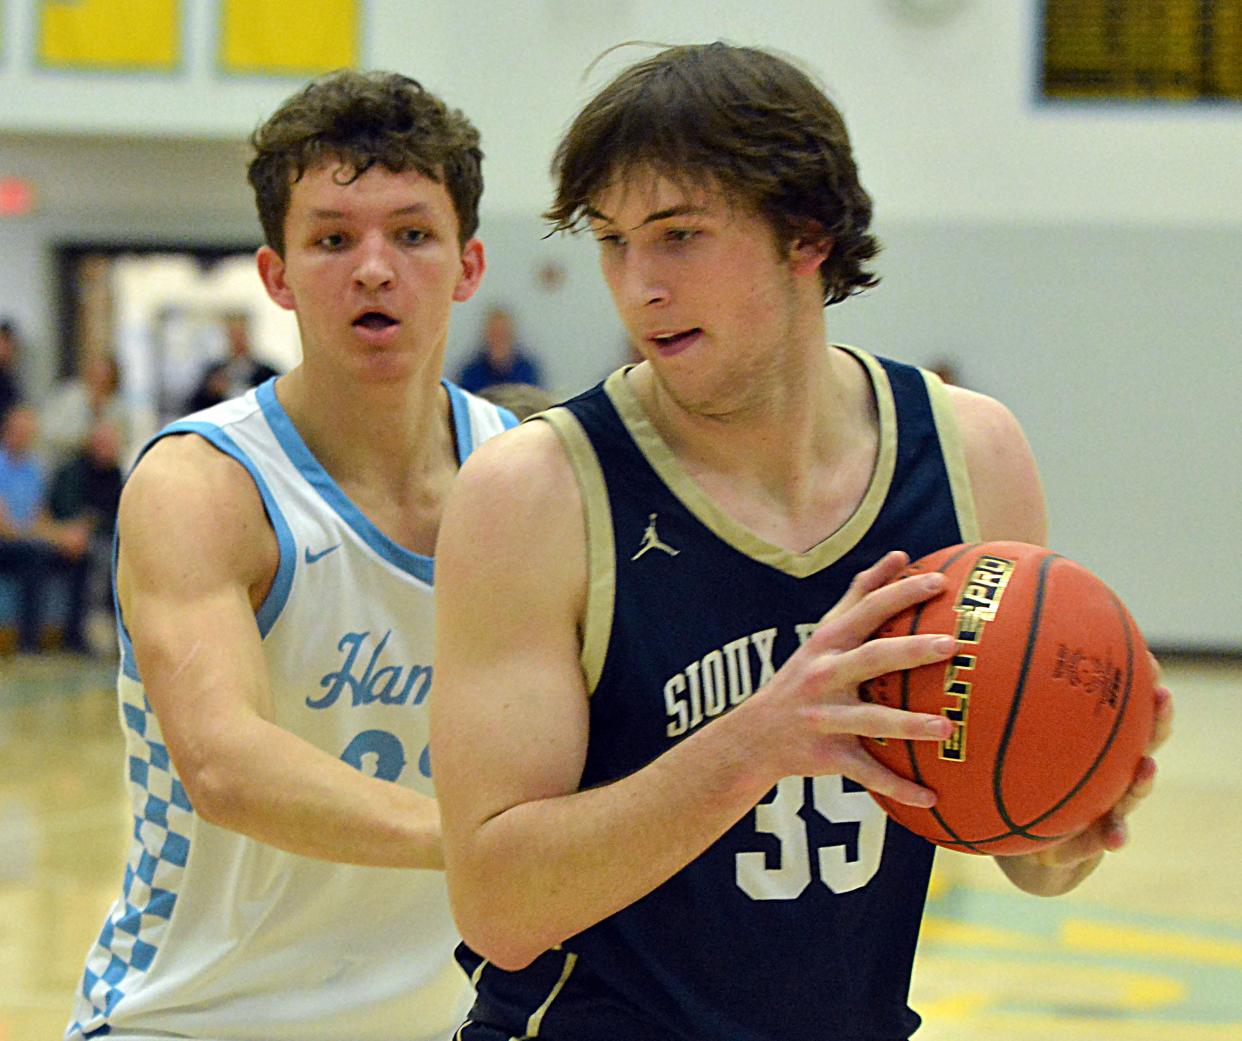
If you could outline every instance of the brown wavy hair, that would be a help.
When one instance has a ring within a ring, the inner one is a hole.
[[[392,72],[339,70],[314,80],[288,100],[250,136],[255,154],[247,170],[267,244],[284,255],[284,228],[292,185],[317,166],[336,160],[348,171],[340,183],[350,184],[377,163],[395,174],[412,170],[446,186],[459,221],[459,240],[462,245],[478,230],[478,204],[483,187],[479,133],[461,111],[451,108],[413,79]]]
[[[551,165],[557,194],[545,216],[555,231],[576,231],[585,221],[593,199],[613,184],[642,168],[687,187],[709,184],[749,206],[768,220],[782,250],[804,235],[831,238],[831,250],[821,269],[826,306],[877,284],[879,278],[863,266],[879,252],[879,242],[869,232],[873,202],[860,184],[843,116],[810,77],[785,59],[767,51],[718,43],[671,47],[622,71],[583,108],[560,142]]]

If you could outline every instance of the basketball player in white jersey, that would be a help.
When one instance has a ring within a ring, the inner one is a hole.
[[[464,116],[401,75],[345,72],[316,81],[290,99],[255,134],[250,176],[267,240],[256,259],[270,298],[297,315],[304,360],[287,375],[169,426],[148,446],[126,486],[119,515],[116,585],[123,632],[119,695],[135,824],[123,888],[87,961],[67,1037],[379,1041],[443,1038],[458,1020],[467,987],[451,959],[455,932],[447,904],[427,744],[427,699],[432,679],[432,556],[447,488],[474,445],[516,422],[511,415],[440,380],[450,310],[473,295],[484,272],[484,248],[474,236],[481,185],[479,135]]]
[[[910,366],[828,345],[823,309],[876,282],[863,265],[877,252],[842,117],[817,86],[787,61],[762,51],[717,44],[669,48],[620,73],[574,120],[556,155],[555,227],[590,225],[616,309],[643,361],[487,446],[465,467],[448,504],[440,546],[438,668],[432,725],[450,886],[478,999],[460,1041],[555,1040],[897,1041],[919,1025],[906,997],[932,849],[887,819],[859,785],[914,805],[930,806],[935,795],[870,758],[856,735],[939,741],[951,730],[948,719],[863,703],[858,685],[886,672],[947,659],[956,645],[951,635],[868,639],[888,616],[937,592],[941,575],[895,580],[907,558],[966,540],[1044,540],[1045,512],[1033,458],[1013,414],[986,396],[949,388]],[[1001,862],[1010,879],[1028,891],[1055,895],[1076,886],[1124,837],[1124,817],[1151,787],[1155,762],[1146,757],[1116,811],[1053,849]],[[1153,748],[1168,729],[1168,692],[1162,692]]]

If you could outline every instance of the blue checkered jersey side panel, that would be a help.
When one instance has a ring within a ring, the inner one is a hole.
[[[192,804],[174,769],[151,707],[138,684],[122,681],[121,714],[127,749],[127,774],[131,803],[135,808],[131,848],[125,870],[121,897],[113,904],[85,968],[74,1014],[65,1038],[80,1038],[100,1029],[136,979],[150,969],[175,908],[179,884],[188,860],[191,842]]]

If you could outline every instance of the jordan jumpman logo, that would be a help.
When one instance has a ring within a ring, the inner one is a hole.
[[[656,524],[657,514],[653,513],[649,515],[649,523],[644,532],[639,550],[632,556],[631,560],[636,560],[650,550],[658,549],[672,556],[678,555],[680,551],[662,542],[656,532]]]

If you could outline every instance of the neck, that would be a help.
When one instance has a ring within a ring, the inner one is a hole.
[[[400,497],[419,483],[421,476],[436,470],[453,457],[453,441],[447,396],[438,378],[423,377],[422,373],[407,381],[370,384],[332,378],[332,374],[320,374],[304,363],[276,382],[277,397],[312,453],[341,487],[361,485],[386,489]]]
[[[828,349],[821,338],[815,346],[778,361],[772,369],[749,381],[739,402],[709,414],[683,408],[663,388],[649,365],[640,365],[631,375],[638,397],[652,422],[679,461],[691,474],[726,477],[761,486],[775,499],[796,503],[814,475],[837,465],[856,450],[860,423],[871,425],[873,405],[867,374],[851,355],[838,349]]]
[[[880,442],[880,432],[871,385],[864,369],[847,352],[820,346],[821,361],[807,367],[805,381],[781,382],[782,393],[761,395],[761,405],[729,415],[708,417],[688,415],[657,394],[650,395],[647,410],[685,472],[718,507],[760,539],[794,553],[804,553],[818,545],[855,514],[872,481]]]

